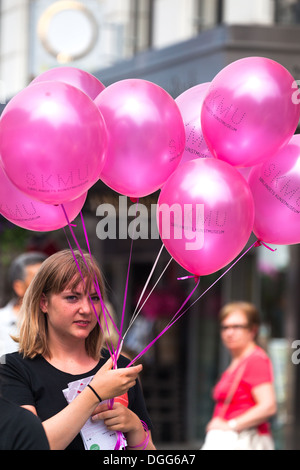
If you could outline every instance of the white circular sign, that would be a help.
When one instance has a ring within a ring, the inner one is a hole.
[[[75,1],[63,1],[61,0],[53,4],[45,10],[38,23],[38,34],[42,43],[46,50],[60,62],[70,62],[85,56],[89,53],[97,42],[99,31],[99,27],[96,20],[91,12],[82,3]]]

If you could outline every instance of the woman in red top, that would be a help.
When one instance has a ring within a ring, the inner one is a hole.
[[[225,347],[230,351],[231,359],[229,366],[222,375],[213,392],[213,397],[216,403],[212,419],[207,426],[207,432],[211,430],[230,430],[239,433],[246,430],[255,429],[259,435],[264,435],[264,444],[266,448],[271,450],[273,446],[268,419],[276,413],[276,401],[273,380],[272,364],[265,351],[258,346],[255,341],[259,325],[259,317],[258,312],[254,305],[246,302],[234,302],[224,306],[220,313],[221,337]]]

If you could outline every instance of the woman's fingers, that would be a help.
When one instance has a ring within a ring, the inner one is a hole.
[[[100,369],[100,371],[104,371],[109,370],[112,368],[113,362],[111,356],[104,364]]]
[[[134,386],[137,378],[142,369],[142,365],[139,365],[126,368],[112,369],[112,362],[111,357],[101,368],[96,374],[93,379],[91,383],[101,397],[103,399],[112,398],[116,396],[121,395],[127,392],[130,388]]]

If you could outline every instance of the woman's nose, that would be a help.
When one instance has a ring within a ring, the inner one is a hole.
[[[89,296],[83,296],[80,303],[80,311],[84,313],[90,313],[91,311],[91,303],[88,297]]]

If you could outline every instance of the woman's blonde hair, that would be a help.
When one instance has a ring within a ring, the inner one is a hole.
[[[83,251],[84,259],[79,251],[63,250],[52,255],[43,262],[39,270],[31,282],[26,292],[24,297],[20,314],[22,319],[19,338],[17,340],[19,343],[19,351],[26,357],[32,358],[38,355],[51,356],[49,349],[47,334],[47,315],[41,311],[40,304],[42,295],[48,296],[52,294],[57,294],[70,287],[75,288],[84,279],[86,293],[91,290],[99,292],[97,287],[99,286],[101,297],[105,302],[105,292],[104,281],[99,267],[95,259],[87,253]],[[87,354],[95,359],[100,358],[103,344],[103,315],[100,315],[101,328],[98,322],[85,341]]]
[[[258,310],[255,305],[249,302],[243,301],[235,301],[224,305],[221,309],[219,315],[219,321],[222,322],[227,316],[233,312],[238,310],[243,312],[247,319],[248,325],[250,329],[258,328],[260,324],[260,318]]]

